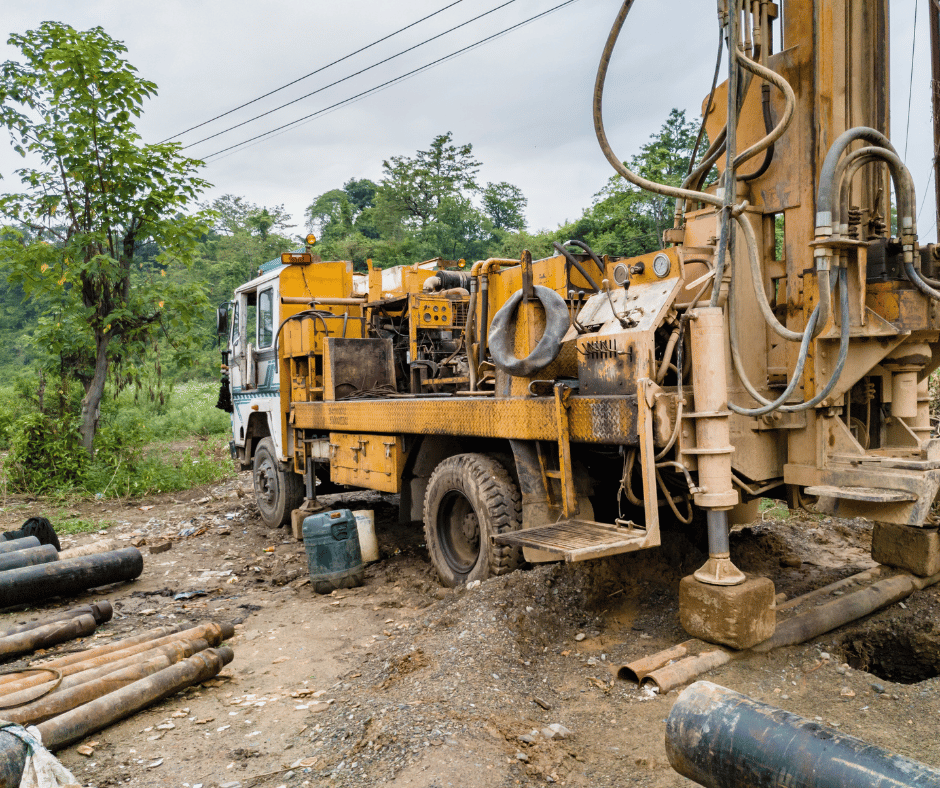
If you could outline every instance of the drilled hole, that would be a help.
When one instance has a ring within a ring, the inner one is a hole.
[[[848,635],[841,644],[842,657],[852,668],[865,671],[885,680],[906,684],[913,684],[940,676],[940,651],[936,637],[917,632],[907,631],[901,632],[885,627]]]

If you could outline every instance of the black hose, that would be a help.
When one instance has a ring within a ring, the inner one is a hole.
[[[602,279],[604,278],[605,268],[603,261],[598,256],[585,242],[575,239],[570,239],[565,242],[564,246],[569,246],[574,245],[581,249],[590,256],[597,266]]]
[[[573,266],[579,271],[595,292],[601,291],[596,283],[573,254],[564,248],[564,246],[558,242],[553,242],[553,248],[559,253],[564,256],[568,264],[569,268]]]
[[[762,86],[762,107],[765,129],[765,133],[769,134],[773,129],[775,125],[771,114],[770,103],[770,85],[765,82]],[[765,174],[771,163],[774,155],[774,142],[765,151],[764,159],[759,169],[752,173],[738,176],[738,180],[747,181],[756,179]]]

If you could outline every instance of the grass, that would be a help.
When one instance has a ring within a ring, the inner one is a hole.
[[[77,462],[75,442],[54,445],[52,433],[41,429],[35,442],[38,455],[31,466],[13,451],[0,458],[0,495],[41,492],[45,501],[65,501],[76,498],[134,498],[157,493],[178,491],[235,477],[235,471],[228,449],[230,422],[228,414],[214,407],[218,394],[218,382],[192,381],[175,385],[161,395],[129,390],[104,400],[96,441],[96,454],[91,461]],[[0,387],[0,402],[17,400],[12,387]],[[77,520],[72,526],[77,532],[96,529],[101,526]],[[60,464],[69,470],[57,479],[51,466],[69,458]],[[36,480],[43,488],[38,490],[23,478]],[[14,434],[18,421],[6,427],[8,434]],[[13,473],[27,467],[34,468],[31,474]],[[16,478],[21,480],[17,489]]]

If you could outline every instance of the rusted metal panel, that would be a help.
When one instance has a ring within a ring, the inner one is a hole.
[[[408,399],[295,403],[293,410],[294,424],[297,428],[336,432],[369,433],[380,427],[385,434],[446,435],[528,440],[558,440],[554,397],[498,399],[473,397],[435,398],[415,398]],[[637,444],[637,400],[635,396],[619,397],[609,396],[583,397],[574,395],[569,400],[570,440],[574,442],[631,445]]]
[[[400,493],[402,468],[404,464],[403,442],[401,436],[332,432],[330,436],[330,480],[337,484],[356,486],[393,493]]]
[[[394,386],[395,374],[392,356],[392,341],[384,339],[344,339],[340,337],[327,338],[324,345],[323,376],[324,399],[333,400],[351,395],[361,391],[367,391],[383,386]]]

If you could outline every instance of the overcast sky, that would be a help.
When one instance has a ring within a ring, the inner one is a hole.
[[[527,195],[529,229],[552,228],[579,215],[612,173],[594,138],[590,102],[598,56],[621,0],[577,0],[566,7],[422,73],[252,145],[208,160],[203,176],[215,185],[209,197],[232,193],[264,206],[284,204],[302,233],[305,207],[318,195],[354,178],[381,178],[381,159],[425,149],[435,135],[452,130],[456,143],[471,143],[483,166],[480,180],[514,182]],[[23,32],[46,20],[63,21],[83,30],[98,25],[128,46],[128,60],[159,87],[159,95],[147,104],[139,127],[146,142],[158,142],[300,77],[453,2],[449,0],[253,2],[246,0],[130,0],[34,0],[2,3],[0,33]],[[611,143],[622,158],[630,158],[677,106],[696,119],[709,86],[718,36],[714,0],[639,1],[631,13],[614,58],[605,93],[605,118]],[[563,0],[514,0],[505,7],[413,51],[261,119],[186,150],[198,159],[379,85],[559,4]],[[462,0],[436,16],[382,43],[229,116],[179,138],[188,144],[318,89],[506,2],[502,0]],[[928,187],[931,153],[927,0],[919,2],[907,162],[917,184],[921,232],[923,241],[936,239],[933,186]],[[895,0],[891,9],[892,139],[903,155],[905,146],[915,0]],[[0,141],[0,190],[14,189],[12,170],[20,160]],[[0,60],[14,57],[15,50],[3,45]]]

